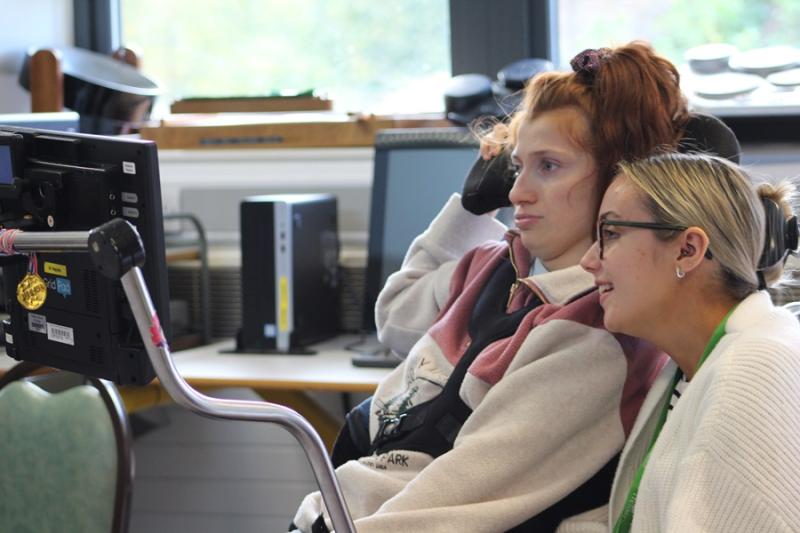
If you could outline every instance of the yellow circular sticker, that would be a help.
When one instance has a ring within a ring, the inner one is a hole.
[[[20,304],[26,309],[30,311],[39,309],[45,302],[47,295],[47,288],[43,279],[38,274],[27,273],[20,282],[17,287],[17,298]]]

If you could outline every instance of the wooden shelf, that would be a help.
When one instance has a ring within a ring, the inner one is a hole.
[[[141,138],[155,141],[161,149],[206,149],[261,148],[329,147],[350,147],[373,146],[377,130],[393,128],[441,127],[452,125],[439,115],[407,116],[400,117],[351,115],[323,112],[299,112],[295,113],[250,113],[188,114],[172,115],[162,120],[158,126],[141,128]]]

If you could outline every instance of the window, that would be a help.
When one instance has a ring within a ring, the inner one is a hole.
[[[450,77],[450,41],[448,0],[404,0],[400,2],[376,2],[371,0],[145,0],[121,0],[122,42],[142,52],[142,70],[163,86],[169,101],[182,97],[257,96],[315,91],[332,99],[336,110],[387,113],[438,111],[443,109],[443,89]]]
[[[585,48],[616,45],[635,39],[648,40],[657,51],[677,64],[682,75],[682,85],[691,102],[697,107],[722,116],[731,116],[764,114],[766,108],[776,112],[789,112],[800,104],[800,71],[792,68],[800,65],[800,53],[797,30],[800,25],[800,2],[793,0],[624,0],[601,6],[595,0],[559,0],[558,13],[559,56],[562,66],[567,66],[570,58]],[[702,71],[696,64],[691,68],[687,63],[686,52],[691,49],[699,55],[698,46],[712,43],[732,45],[725,47],[703,47],[703,61],[719,60],[718,66],[710,66]],[[764,47],[771,47],[761,54]]]
[[[767,80],[763,70],[752,78],[695,76],[684,60],[686,50],[707,43],[729,43],[742,52],[765,46],[796,44],[796,28],[800,27],[800,2],[793,0],[619,0],[615,2],[586,0],[404,0],[400,2],[376,2],[368,0],[171,0],[105,0],[112,5],[119,3],[124,44],[137,44],[143,52],[145,72],[157,78],[167,90],[168,97],[260,95],[316,89],[333,99],[336,110],[387,113],[438,111],[443,108],[443,93],[453,65],[458,73],[477,72],[494,75],[500,67],[522,57],[551,55],[565,69],[571,56],[586,48],[619,44],[635,39],[645,39],[681,68],[685,90],[696,106],[721,115],[740,109],[763,114],[763,107],[800,107],[800,71],[784,74],[778,85]]]
[[[627,0],[614,2],[601,9],[595,0],[559,0],[559,46],[564,64],[576,53],[584,49],[602,44],[620,44],[636,38],[647,40],[661,53],[677,63],[682,63],[685,51],[689,48],[708,43],[729,43],[744,51],[763,46],[796,44],[798,40],[797,30],[800,25],[800,3],[795,0],[649,0]]]

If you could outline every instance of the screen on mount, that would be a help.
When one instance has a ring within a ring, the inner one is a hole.
[[[478,145],[470,131],[460,128],[435,128],[437,129],[389,130],[381,132],[376,136],[374,172],[372,194],[364,307],[364,329],[374,331],[374,307],[375,301],[388,276],[399,269],[412,240],[424,231],[452,194],[461,191],[465,176],[478,156]]]
[[[0,183],[0,225],[4,228],[17,228],[30,231],[86,231],[118,216],[135,225],[143,243],[146,257],[143,274],[166,336],[170,339],[168,299],[160,185],[156,144],[149,141],[0,126],[0,146],[10,149],[10,163],[0,173],[9,172],[14,176],[10,183]],[[24,256],[4,257],[2,264],[6,309],[11,318],[4,322],[6,351],[11,357],[122,383],[143,384],[152,380],[154,374],[119,281],[110,280],[95,270],[88,252],[37,253],[35,262]],[[47,288],[46,300],[40,308],[28,311],[17,301],[16,289],[29,267],[29,261],[43,279]]]

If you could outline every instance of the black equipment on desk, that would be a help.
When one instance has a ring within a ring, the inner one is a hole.
[[[453,193],[460,192],[464,179],[478,156],[478,141],[467,128],[421,128],[378,131],[375,144],[375,157],[370,217],[363,323],[365,331],[374,331],[375,301],[388,276],[398,270],[413,239],[424,231]]]
[[[0,223],[3,229],[17,229],[40,232],[87,231],[115,218],[122,218],[136,227],[147,255],[143,273],[167,339],[170,325],[160,186],[156,143],[147,141],[4,126],[0,126]],[[97,271],[89,254],[77,252],[36,253],[28,257],[18,255],[2,257],[3,279],[9,320],[3,322],[7,353],[11,358],[34,362],[120,383],[145,384],[153,379],[154,373],[120,282],[109,279]],[[45,295],[44,303],[27,301],[17,293],[23,279],[36,276]]]
[[[303,347],[336,335],[338,331],[339,274],[338,265],[339,248],[336,198],[329,194],[282,194],[249,197],[242,201],[240,208],[242,265],[242,326],[237,339],[237,351],[308,353]]]

